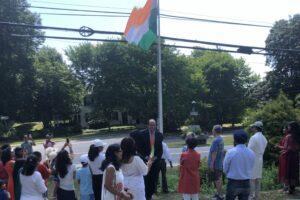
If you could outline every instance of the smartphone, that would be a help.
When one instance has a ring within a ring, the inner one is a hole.
[[[66,138],[66,143],[69,143],[70,142],[69,138]]]

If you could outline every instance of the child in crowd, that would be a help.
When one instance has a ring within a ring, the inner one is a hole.
[[[37,167],[37,171],[41,173],[42,177],[45,182],[46,187],[47,185],[47,183],[49,178],[51,174],[51,168],[50,170],[48,162],[43,163],[41,162],[42,160],[42,154],[40,152],[36,151],[32,153],[34,154],[32,155],[35,155],[37,157],[38,161],[39,162]]]
[[[94,198],[93,190],[92,185],[92,177],[88,164],[88,156],[89,155],[85,154],[80,157],[80,161],[82,165],[82,167],[76,171],[76,181],[77,179],[79,186],[80,184],[80,194],[81,200],[93,200]]]
[[[199,170],[200,164],[200,154],[196,151],[194,150],[197,145],[197,139],[193,137],[188,137],[190,138],[187,138],[186,142],[188,149],[187,151],[182,153],[181,155],[180,162],[180,175],[178,188],[178,192],[183,194],[183,198],[185,200],[199,200],[200,182]]]
[[[6,183],[5,185],[4,181],[0,180],[0,199],[3,200],[9,200],[10,198],[10,196],[6,189]]]

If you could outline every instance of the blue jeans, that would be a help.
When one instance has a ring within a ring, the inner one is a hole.
[[[88,195],[80,195],[81,198],[79,199],[84,200],[94,200],[94,194],[90,194]]]
[[[250,180],[238,180],[228,179],[228,182],[226,192],[226,200],[234,200],[237,196],[239,200],[248,200],[250,193]]]

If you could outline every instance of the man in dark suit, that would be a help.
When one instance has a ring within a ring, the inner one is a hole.
[[[156,128],[156,123],[154,119],[150,119],[148,124],[148,128],[142,131],[136,131],[130,134],[131,137],[135,140],[137,152],[140,157],[146,162],[151,159],[153,160],[153,163],[150,170],[147,175],[147,176],[144,177],[146,198],[147,200],[151,200],[153,195],[155,191],[156,185],[158,181],[160,162],[163,152],[162,142],[163,140],[163,135]]]

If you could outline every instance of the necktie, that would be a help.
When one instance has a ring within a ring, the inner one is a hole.
[[[154,155],[154,149],[155,139],[155,135],[153,131],[151,131],[150,134],[150,138],[151,152],[150,157],[153,157]]]

